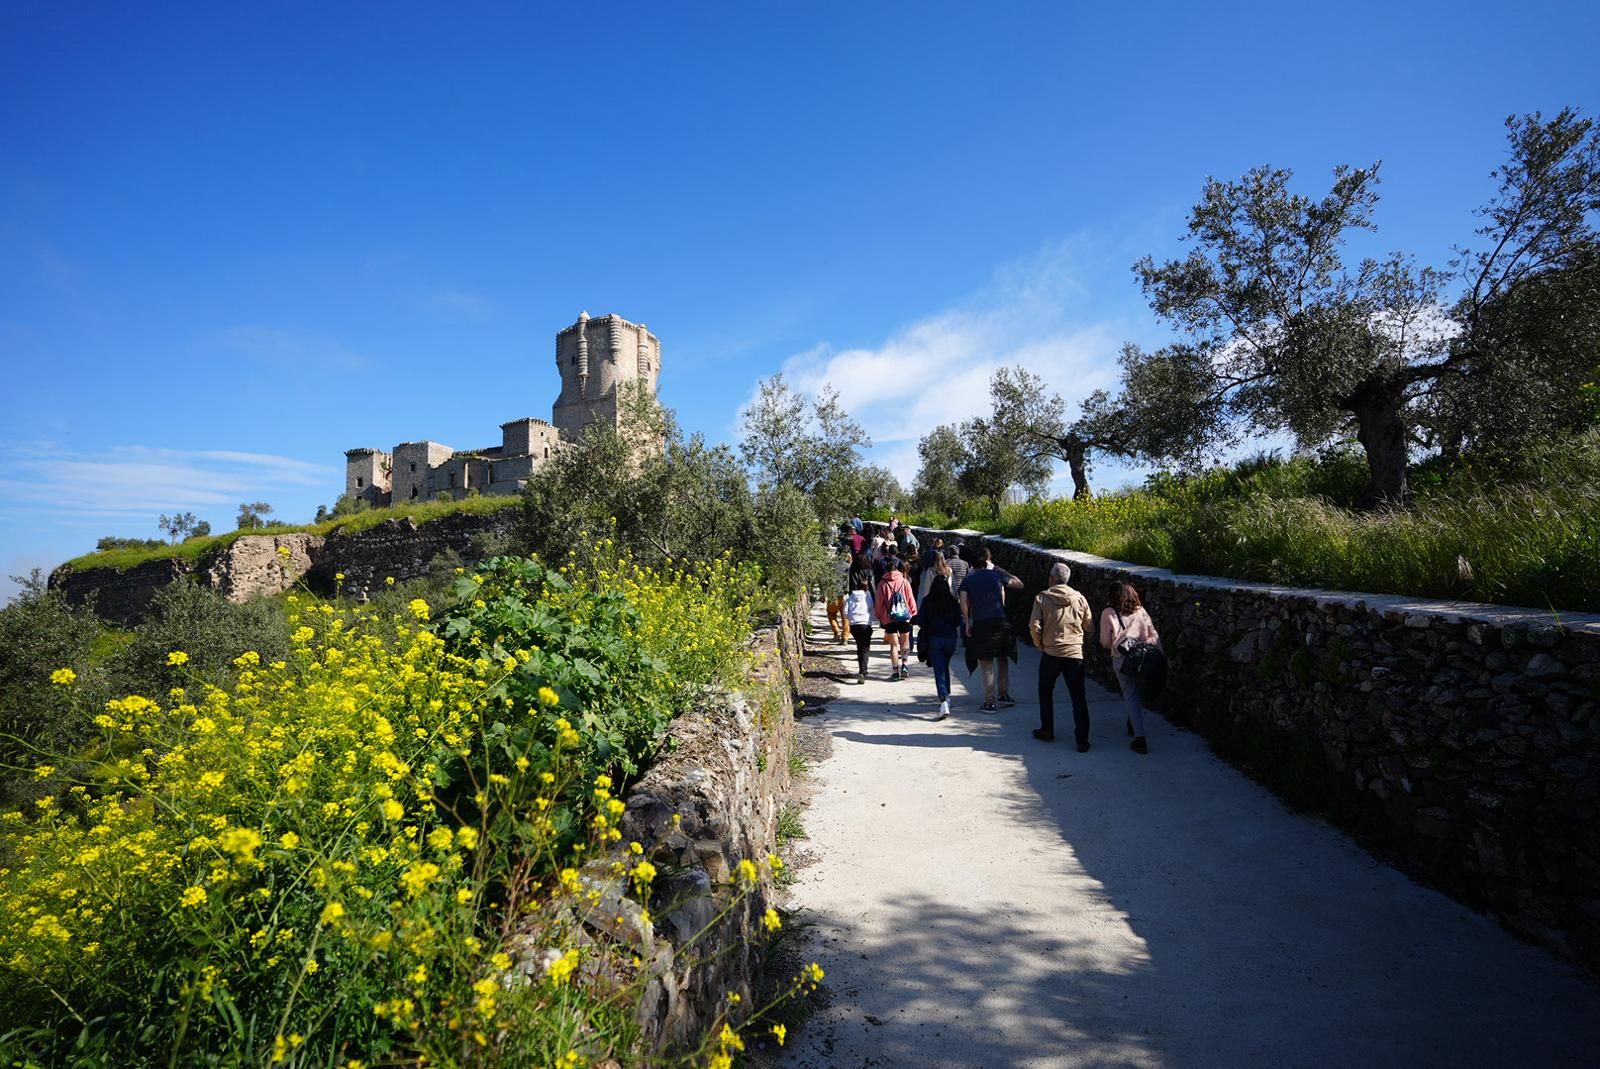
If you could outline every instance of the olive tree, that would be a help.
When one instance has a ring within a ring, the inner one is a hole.
[[[1077,417],[1068,422],[1066,404],[1058,394],[1047,393],[1041,377],[1019,366],[997,368],[990,382],[994,421],[1018,428],[1020,449],[1034,459],[1060,460],[1066,464],[1073,483],[1075,500],[1091,497],[1089,478],[1094,454],[1133,455],[1138,451],[1133,432],[1137,424],[1127,418],[1127,405],[1104,390],[1093,391],[1080,404]]]
[[[1287,430],[1308,446],[1353,432],[1365,451],[1369,470],[1367,504],[1400,503],[1406,499],[1409,450],[1427,434],[1430,422],[1455,423],[1458,438],[1469,438],[1491,408],[1535,411],[1545,399],[1573,393],[1593,368],[1594,213],[1600,206],[1600,139],[1591,122],[1569,108],[1547,122],[1537,114],[1507,119],[1509,161],[1495,172],[1499,190],[1484,210],[1478,251],[1461,250],[1448,270],[1420,266],[1401,252],[1347,266],[1341,253],[1348,232],[1373,230],[1379,167],[1337,167],[1329,193],[1316,199],[1291,191],[1289,170],[1258,167],[1236,181],[1209,180],[1189,219],[1188,236],[1196,246],[1187,256],[1160,264],[1145,256],[1133,268],[1154,311],[1185,333],[1185,369],[1202,373],[1209,383],[1191,415],[1271,431]]]
[[[769,488],[786,485],[796,488],[811,501],[821,519],[834,520],[864,495],[860,451],[872,444],[869,436],[841,405],[836,391],[827,386],[812,399],[788,385],[781,373],[759,382],[756,397],[742,414],[740,452],[759,484]]]
[[[964,498],[958,477],[969,461],[969,452],[958,427],[947,424],[937,427],[918,442],[920,465],[914,482],[913,499],[918,507],[948,515],[956,515]]]

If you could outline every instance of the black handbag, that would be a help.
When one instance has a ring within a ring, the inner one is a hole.
[[[1116,648],[1122,657],[1121,673],[1134,677],[1149,694],[1159,693],[1165,687],[1168,671],[1168,662],[1164,651],[1153,643],[1125,638],[1117,643]],[[1119,612],[1118,618],[1126,630],[1126,625]]]

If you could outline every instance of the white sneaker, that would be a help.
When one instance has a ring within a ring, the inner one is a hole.
[[[941,720],[946,719],[949,715],[949,703],[947,699],[942,701],[941,700],[938,719]]]

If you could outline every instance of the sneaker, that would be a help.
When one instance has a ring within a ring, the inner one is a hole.
[[[1143,755],[1149,753],[1146,739],[1142,736],[1133,738],[1130,748],[1133,752]]]
[[[858,672],[857,680],[858,685],[864,685],[866,681],[867,676],[866,672],[863,670]]]
[[[996,707],[995,703],[986,701],[981,705],[981,710],[985,712],[996,712]]]
[[[950,713],[948,700],[943,700],[940,704],[938,715],[936,719],[941,721],[947,719]]]
[[[1016,704],[1016,700],[1008,694],[1003,694],[999,696],[999,702],[1004,704],[1011,705]]]
[[[1076,743],[1077,752],[1082,753],[1087,753],[1090,749],[1090,743],[1086,740],[1078,740]]]
[[[1037,728],[1032,731],[1033,737],[1041,741],[1054,741],[1055,735],[1051,732],[1046,732],[1041,728]]]
[[[900,678],[903,680],[909,678],[909,671],[907,667],[903,666],[900,669]]]

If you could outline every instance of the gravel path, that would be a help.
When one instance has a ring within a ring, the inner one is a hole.
[[[812,862],[800,872],[791,901],[827,974],[828,1004],[794,1033],[775,1064],[788,1067],[1344,1066],[1600,1066],[1600,987],[1448,898],[1417,886],[1320,821],[1291,813],[1273,795],[1210,755],[1201,738],[1150,718],[1148,758],[1129,752],[1117,697],[1090,683],[1093,750],[1080,756],[1070,742],[1070,704],[1057,694],[1059,742],[1036,742],[1035,655],[1025,648],[1012,676],[1019,705],[992,715],[978,711],[980,684],[955,660],[956,716],[939,724],[930,670],[917,664],[909,682],[887,682],[887,654],[876,644],[868,684],[847,686],[815,721],[831,734],[833,755],[814,769],[814,796],[805,814]],[[853,674],[853,650],[824,643],[813,647],[841,658],[840,672]],[[826,621],[818,616],[812,634],[827,639]]]

